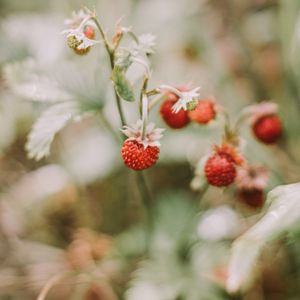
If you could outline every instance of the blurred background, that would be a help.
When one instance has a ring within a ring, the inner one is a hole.
[[[35,121],[55,97],[55,90],[48,78],[54,78],[79,99],[91,98],[117,130],[120,126],[111,86],[109,66],[103,46],[94,47],[87,56],[77,56],[69,49],[61,32],[64,28],[64,20],[83,6],[95,8],[104,28],[109,36],[113,36],[115,25],[121,17],[123,26],[132,26],[136,34],[151,33],[156,36],[155,54],[151,58],[153,73],[149,86],[154,88],[161,84],[177,85],[189,83],[201,87],[202,97],[213,97],[228,110],[233,120],[244,106],[271,99],[279,105],[279,113],[284,126],[284,134],[279,143],[273,146],[262,145],[254,139],[248,126],[242,126],[241,133],[247,143],[245,154],[248,161],[266,166],[270,172],[267,191],[278,185],[299,181],[300,173],[300,47],[300,2],[296,0],[175,0],[140,0],[84,1],[0,0],[0,232],[0,299],[35,299],[46,284],[54,283],[46,299],[110,300],[117,299],[142,300],[186,300],[240,299],[255,300],[300,299],[300,234],[295,232],[266,246],[258,263],[260,270],[252,287],[238,295],[230,295],[225,291],[226,267],[232,241],[260,218],[262,210],[247,207],[238,200],[234,188],[224,190],[211,187],[204,194],[190,189],[195,166],[200,158],[211,151],[211,145],[220,141],[222,123],[218,118],[207,126],[192,124],[182,130],[167,130],[163,139],[159,162],[146,173],[152,201],[149,205],[152,212],[151,231],[146,223],[147,218],[134,173],[124,167],[120,153],[120,147],[98,116],[84,118],[68,125],[54,138],[50,156],[37,162],[27,157],[25,146],[27,137]],[[131,123],[137,119],[137,105],[124,102],[125,115]],[[149,117],[160,127],[165,127],[156,106]],[[141,81],[134,69],[129,75],[136,88]],[[38,91],[35,82],[39,82],[43,92],[37,101],[31,96]]]

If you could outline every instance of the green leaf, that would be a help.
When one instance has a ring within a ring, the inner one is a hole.
[[[253,278],[252,273],[253,268],[263,246],[269,241],[277,237],[285,231],[290,230],[300,221],[300,183],[296,183],[277,187],[268,193],[267,200],[270,205],[263,217],[245,233],[234,242],[230,259],[229,264],[227,287],[229,292],[235,292],[248,286]]]
[[[28,140],[26,144],[26,149],[30,158],[34,158],[38,160],[50,154],[50,146],[56,134],[70,121],[75,117],[79,117],[82,113],[79,105],[75,102],[63,102],[52,106],[43,113],[34,125],[28,137]]]
[[[32,60],[24,60],[26,61],[13,63],[5,66],[4,71],[4,76],[10,88],[15,94],[24,99],[31,101],[50,104],[69,101],[76,101],[87,110],[92,110],[99,111],[104,105],[103,75],[94,67],[86,67],[85,69],[72,63],[65,62],[59,66],[48,67],[45,69]]]
[[[130,287],[126,293],[126,300],[150,300],[155,299],[159,300],[172,299],[176,299],[176,297],[179,293],[183,284],[184,280],[182,268],[176,259],[172,256],[168,256],[162,261],[152,260],[144,261],[134,275],[134,278],[131,283]]]
[[[69,100],[71,98],[70,94],[65,91],[60,87],[58,83],[41,72],[34,61],[30,60],[26,60],[22,62],[17,62],[6,65],[4,69],[4,77],[10,88],[15,94],[27,100],[39,102],[45,102],[50,103],[57,102],[65,100]]]
[[[135,100],[134,97],[133,89],[131,85],[127,79],[123,70],[122,71],[119,67],[115,67],[112,73],[112,80],[114,84],[116,91],[119,97],[127,101],[132,102]]]

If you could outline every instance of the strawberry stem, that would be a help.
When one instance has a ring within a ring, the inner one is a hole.
[[[152,229],[151,212],[150,214],[151,207],[152,197],[149,189],[146,183],[145,175],[141,172],[137,172],[137,185],[140,192],[143,204],[147,213],[148,222],[147,243],[151,242],[150,241],[151,227]],[[145,76],[140,96],[141,114],[142,114],[143,126],[142,132],[144,138],[145,133],[146,129],[148,112],[148,99],[146,93],[149,77],[149,70],[147,70],[147,74]],[[112,48],[107,38],[105,33],[96,17],[90,17],[95,23],[100,33],[104,43],[107,52],[109,56],[110,64],[112,72],[115,65],[115,49],[117,48]],[[122,127],[127,124],[125,118],[122,107],[120,98],[117,93],[117,92],[114,86],[114,92],[119,115],[121,121]],[[134,35],[133,37],[137,39]],[[101,120],[105,121],[104,119]]]
[[[105,47],[109,56],[111,70],[113,70],[115,66],[114,59],[115,61],[115,53],[113,48],[112,48],[102,27],[97,19],[98,18],[92,17],[91,19],[93,20],[97,27],[103,40]],[[126,125],[126,122],[122,107],[121,100],[114,86],[114,91],[117,107],[121,121],[122,127]]]
[[[145,137],[147,124],[148,118],[148,98],[146,94],[146,91],[148,83],[149,77],[146,75],[145,74],[143,85],[141,91],[140,98],[141,118],[143,123],[142,128],[142,141]]]

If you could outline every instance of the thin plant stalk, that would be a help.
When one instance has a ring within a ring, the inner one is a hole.
[[[143,200],[144,205],[148,213],[148,214],[147,218],[150,219],[149,213],[151,206],[151,202],[152,197],[149,188],[148,188],[144,174],[141,171],[137,173],[137,184],[140,191],[141,196]],[[101,26],[97,18],[94,17],[92,18],[96,25],[99,31],[105,46],[105,48],[109,56],[111,70],[114,71],[113,70],[115,66],[114,59],[115,61],[115,52],[116,48],[112,48],[112,47],[109,42],[104,31]],[[126,121],[125,116],[122,109],[121,100],[114,86],[114,92],[118,111],[122,126],[127,125]],[[146,78],[143,85],[142,92],[146,92],[145,91],[148,81],[148,77],[146,77]],[[112,126],[108,126],[108,130],[112,130]],[[107,122],[109,123],[107,119],[105,119],[106,124]],[[152,223],[151,221],[149,224]],[[149,235],[148,238],[149,240]]]

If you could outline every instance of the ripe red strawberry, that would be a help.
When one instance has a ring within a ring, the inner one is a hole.
[[[173,105],[175,104],[177,100],[175,95],[171,95],[173,96],[168,97],[162,104],[160,108],[160,113],[162,117],[168,126],[174,129],[179,129],[185,127],[190,121],[187,111],[186,111],[182,109],[177,113],[173,112]]]
[[[176,114],[173,110],[173,106],[177,101],[179,98],[175,93],[169,92],[166,99],[165,99],[160,108],[160,113],[162,117],[168,126],[174,129],[179,129],[185,127],[190,121],[189,117],[188,116],[188,112],[183,109],[179,110]],[[177,89],[182,92],[190,91],[190,87],[186,85],[184,85],[177,87]]]
[[[241,202],[249,207],[256,209],[262,207],[265,199],[263,190],[259,189],[240,189],[237,194],[240,201]]]
[[[121,152],[122,152],[122,157],[124,162],[126,166],[132,169],[137,171],[139,170],[143,170],[150,167],[156,163],[160,151],[158,147],[154,146],[149,146],[145,148],[144,145],[143,145],[135,140],[126,140],[123,144]]]
[[[260,118],[253,124],[252,129],[254,134],[257,138],[257,139],[266,144],[271,144],[276,142],[280,137],[282,133],[282,124],[278,116],[276,115],[268,115]]]
[[[191,120],[200,124],[206,124],[215,118],[216,112],[215,108],[215,104],[213,101],[209,100],[200,100],[197,105],[195,109],[191,111],[189,111],[188,115]]]
[[[226,186],[230,185],[234,181],[237,174],[236,169],[236,168],[233,162],[229,160],[226,156],[215,154],[215,155],[209,158],[206,163],[204,168],[205,174],[207,179],[210,184],[219,187]]]

